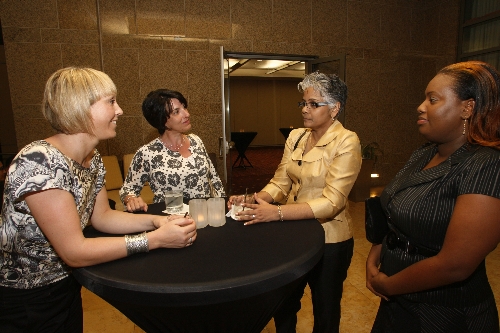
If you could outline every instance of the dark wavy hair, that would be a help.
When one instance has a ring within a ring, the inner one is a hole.
[[[472,99],[476,102],[470,118],[469,129],[467,136],[468,141],[471,143],[500,149],[500,73],[490,65],[484,62],[478,61],[468,61],[450,65],[443,68],[437,73],[446,75],[452,78],[454,81],[453,89],[461,101]]]
[[[151,91],[144,100],[142,104],[142,111],[145,118],[151,126],[157,129],[161,136],[168,129],[165,125],[173,110],[171,104],[171,99],[177,99],[186,109],[188,106],[187,100],[180,92],[166,89],[156,89],[158,90]]]

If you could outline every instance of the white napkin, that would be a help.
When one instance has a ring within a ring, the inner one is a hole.
[[[183,206],[181,210],[178,212],[174,214],[177,215],[182,215],[186,213],[186,212],[189,213],[189,205],[185,204],[183,204]],[[167,213],[166,209],[165,211],[164,209],[163,213]]]
[[[231,209],[226,215],[226,217],[230,217],[234,220],[239,220],[239,216],[238,218],[235,214],[236,213],[235,208],[238,206],[233,205],[232,204]]]

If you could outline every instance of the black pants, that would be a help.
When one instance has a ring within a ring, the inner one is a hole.
[[[303,295],[306,284],[309,284],[311,290],[314,320],[314,326],[313,333],[338,332],[341,314],[341,301],[343,289],[343,283],[347,276],[347,271],[350,265],[353,252],[354,242],[352,238],[346,241],[338,243],[329,243],[325,244],[324,255],[320,261],[305,277],[302,282],[289,298],[285,300],[279,310],[275,313],[274,318],[277,333],[285,333],[296,332],[297,314],[301,307],[300,301]]]
[[[72,275],[62,280],[43,287],[28,289],[20,289],[0,287],[0,332],[19,333],[29,333],[27,332],[39,333],[43,332],[50,333],[68,333],[83,332],[83,317],[81,293],[81,287]]]

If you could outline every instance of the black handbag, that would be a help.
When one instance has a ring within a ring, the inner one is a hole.
[[[381,244],[384,238],[389,231],[387,217],[381,206],[380,197],[372,197],[365,199],[365,225],[366,237],[368,241],[374,244]]]

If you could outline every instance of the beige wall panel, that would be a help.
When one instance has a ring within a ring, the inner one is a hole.
[[[84,44],[86,45],[76,44],[61,44],[62,59],[62,63],[63,67],[75,66],[86,67],[90,67],[101,71],[101,66],[99,49],[98,45],[92,45]]]
[[[220,50],[215,49],[208,52],[196,51],[188,51],[186,64],[189,96],[189,102],[200,103],[200,102],[209,103],[221,103],[221,89],[220,85],[221,77]]]
[[[232,37],[236,39],[248,39],[269,41],[272,40],[272,23],[273,1],[271,0],[252,1],[244,0],[233,0],[231,7]]]
[[[380,69],[380,60],[360,59],[353,59],[348,61],[346,70],[348,90],[348,95],[349,111],[354,112],[366,112],[366,107],[380,101],[378,96],[379,92],[379,84],[378,84]]]
[[[139,66],[139,51],[135,49],[109,49],[104,51],[104,70],[116,84],[120,100],[123,103],[141,103],[143,98],[140,93]]]
[[[188,110],[191,117],[191,118],[199,116],[203,116],[210,115],[213,108],[210,108],[210,104],[206,102],[200,101],[195,102],[191,99],[189,99],[188,102]],[[222,110],[216,110],[218,111],[214,113],[216,114],[220,114]]]
[[[59,28],[64,29],[97,30],[97,21],[96,0],[80,0],[76,1],[72,0],[57,0],[58,15],[59,21]]]
[[[21,43],[25,42],[32,43],[41,43],[41,33],[40,28],[30,28],[8,27],[4,27],[2,30],[4,43],[10,43],[8,42],[17,43]]]
[[[187,79],[186,52],[175,50],[140,50],[139,54],[140,92],[141,99],[145,98],[149,92],[157,89],[164,88],[180,91],[188,99],[189,93],[187,90]]]
[[[220,46],[223,46],[225,51],[240,52],[249,52],[247,51],[254,48],[252,48],[253,42],[250,40],[211,40],[213,39],[209,40],[210,44],[209,45],[209,50],[215,51],[219,51],[220,50]]]
[[[408,70],[408,82],[407,99],[408,103],[415,105],[419,105],[423,101],[425,89],[429,80],[424,75],[424,65],[419,57],[412,57],[409,59],[410,63]]]
[[[274,42],[286,42],[290,43],[303,42],[311,43],[311,26],[309,23],[311,19],[310,1],[300,0],[273,0],[273,16],[272,20],[273,38]]]
[[[285,54],[288,52],[284,52],[288,49],[283,49],[283,43],[276,43],[272,41],[264,40],[256,40],[256,41],[252,43],[252,52],[259,53],[272,53]],[[288,45],[289,49],[293,49],[293,45]],[[289,53],[292,55],[293,51]],[[301,52],[300,54],[306,54],[302,52]]]
[[[217,157],[219,154],[219,138],[222,134],[222,116],[219,112],[219,114],[199,114],[191,117],[192,124],[192,128],[191,132],[199,136],[202,140],[208,152],[216,153]],[[218,159],[218,172],[221,173],[222,169],[222,161]]]
[[[153,127],[142,117],[141,120],[141,129],[143,144],[145,144],[151,141],[159,136],[157,129]]]
[[[385,103],[405,103],[408,101],[409,81],[410,81],[409,74],[409,68],[413,65],[405,59],[395,58],[397,59],[384,59],[380,61],[379,93],[378,94],[377,99]],[[387,111],[382,108],[381,112]]]
[[[7,67],[11,92],[12,105],[29,104],[37,104],[41,103],[45,84],[50,75],[62,66],[60,45],[56,44],[23,43],[21,44],[15,43],[5,44],[5,50],[7,62]]]
[[[317,44],[326,44],[347,45],[347,2],[343,0],[316,0],[314,3],[312,13],[312,21],[314,22],[312,25],[312,43]],[[301,25],[300,20],[297,25]],[[327,24],[323,24],[324,21]]]
[[[209,50],[210,45],[210,41],[207,39],[188,38],[178,37],[162,37],[163,45],[163,49],[191,50],[197,51],[202,50]]]
[[[122,102],[120,90],[118,89],[117,101],[123,112],[123,115],[120,117],[134,117],[143,118],[142,109],[142,103],[143,99],[136,103],[130,103],[123,101]]]
[[[131,35],[127,34],[123,35],[113,34],[106,34],[102,36],[102,43],[104,49],[163,49],[163,42],[162,37],[158,36],[138,35]]]
[[[231,38],[231,0],[207,0],[203,1],[195,0],[186,0],[186,37],[206,38],[227,39]]]
[[[37,118],[35,119],[19,119],[16,117],[15,121],[16,133],[18,140],[18,148],[21,149],[28,144],[36,140],[41,140],[53,135],[56,133],[51,127],[49,123],[44,119]]]
[[[393,6],[386,6],[385,10],[381,11],[380,30],[382,38],[380,40],[379,48],[390,49],[398,49],[407,50],[411,48],[411,24],[407,24],[412,21],[412,9],[407,7]]]
[[[419,27],[421,31],[423,39],[422,47],[422,51],[427,54],[437,54],[438,43],[439,37],[439,15],[437,15],[436,8],[428,8],[419,13],[422,17],[423,21]]]
[[[114,155],[118,156],[121,161],[123,154],[134,153],[141,146],[145,143],[142,140],[140,133],[141,124],[142,120],[140,117],[132,117],[122,116],[118,118],[117,134],[115,138],[107,140],[108,141],[109,155]]]
[[[163,35],[185,35],[185,22],[184,1],[172,0],[142,0],[136,2],[136,10],[137,34]]]
[[[3,27],[13,26],[26,28],[31,27],[58,28],[57,0],[10,0],[1,2],[1,19]]]
[[[32,104],[22,105],[13,106],[13,110],[14,120],[20,122],[25,121],[28,119],[45,119],[41,108],[41,103],[43,96],[44,95],[41,95],[40,100],[40,102],[36,104]]]
[[[349,15],[347,24],[348,28],[348,46],[354,47],[373,48],[377,48],[381,41],[380,28],[380,13],[381,9],[379,4],[375,3],[361,2],[356,2],[348,1],[348,11]]]
[[[4,50],[4,46],[0,44],[0,120],[0,137],[1,153],[17,153],[18,150],[16,134],[14,122],[14,116],[10,96],[10,91],[8,79],[5,55]]]
[[[101,29],[104,34],[136,34],[137,32],[135,17],[135,0],[99,0],[99,9],[101,20]]]
[[[99,42],[99,36],[97,30],[93,30],[59,29],[41,29],[42,43],[54,43],[77,44],[93,44],[97,45]]]
[[[460,9],[460,1],[448,0],[446,1],[448,6],[444,7],[442,6],[438,7],[439,13],[439,38],[437,42],[437,54],[449,55],[453,62],[455,59],[456,48],[457,42],[457,32],[459,28],[459,22],[457,19],[456,14]]]

